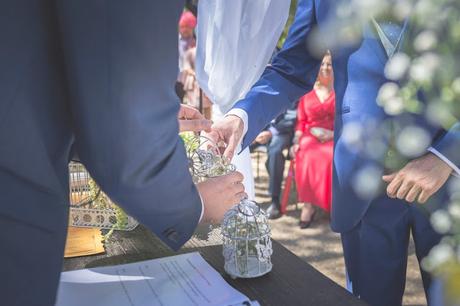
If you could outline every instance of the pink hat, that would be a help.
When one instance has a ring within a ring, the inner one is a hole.
[[[186,26],[187,27],[191,28],[195,28],[195,27],[197,23],[196,17],[189,11],[186,11],[182,13],[182,14],[179,21],[179,26],[182,27]]]

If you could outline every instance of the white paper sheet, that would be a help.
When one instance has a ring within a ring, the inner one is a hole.
[[[192,305],[254,305],[247,297],[232,287],[203,259],[198,252],[121,265],[72,271],[62,273],[58,293],[56,306],[111,306]]]

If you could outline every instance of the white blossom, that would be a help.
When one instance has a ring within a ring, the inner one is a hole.
[[[381,86],[378,93],[377,102],[380,106],[384,106],[385,102],[392,98],[396,97],[399,91],[399,87],[396,83],[392,82],[387,82]]]
[[[420,0],[416,2],[416,3],[414,11],[414,14],[421,18],[428,20],[428,19],[433,18],[433,14],[436,10],[436,4],[431,0]]]
[[[417,35],[417,36],[414,41],[414,48],[419,52],[424,52],[430,50],[435,47],[438,41],[437,37],[434,31],[428,30],[426,30]]]
[[[400,20],[404,20],[403,19],[409,16],[413,9],[413,7],[411,1],[407,0],[401,0],[394,4],[393,10],[393,14]]]
[[[429,253],[429,254],[426,260],[423,260],[422,264],[424,269],[431,271],[455,257],[455,253],[453,249],[450,245],[443,243],[442,243],[433,247]]]
[[[368,156],[375,160],[380,160],[386,153],[388,149],[387,145],[384,140],[380,137],[372,137],[366,141],[365,146],[366,152]]]
[[[342,137],[341,137],[349,149],[353,149],[355,150],[361,147],[361,141],[363,133],[363,128],[361,124],[357,122],[352,122],[344,125],[342,133]]]
[[[384,111],[389,115],[393,115],[392,116],[401,114],[404,110],[404,102],[402,98],[400,97],[395,97],[395,98],[388,100],[384,107]]]
[[[336,11],[337,17],[341,19],[345,19],[350,18],[353,12],[353,8],[349,3],[341,2],[338,6]]]
[[[458,180],[451,180],[448,184],[448,190],[450,197],[453,201],[460,202],[460,180],[456,179]]]
[[[377,101],[378,105],[382,106],[387,114],[392,115],[397,115],[401,114],[404,110],[404,103],[403,99],[399,95],[399,86],[395,83],[391,82],[387,82],[381,87],[378,94]]]
[[[455,220],[460,221],[460,202],[452,202],[448,207],[448,211],[451,217]]]
[[[456,94],[460,94],[460,77],[457,77],[452,83],[452,89]]]
[[[420,155],[426,150],[430,143],[431,139],[429,133],[424,129],[417,126],[406,126],[399,134],[396,139],[396,146],[399,152],[404,155],[408,157],[415,157]]]
[[[395,54],[387,63],[385,67],[385,75],[388,79],[393,80],[400,80],[405,74],[408,70],[410,65],[410,59],[408,55],[404,53],[400,52],[400,53]]]
[[[368,199],[373,197],[378,191],[379,187],[381,183],[381,171],[377,167],[373,166],[364,166],[354,175],[353,179],[352,186],[355,192],[360,198],[364,199]]]
[[[368,18],[368,16],[375,16],[379,14],[388,8],[389,4],[387,1],[375,0],[353,0],[351,5],[356,13],[357,12],[358,12],[362,19]]]
[[[410,76],[413,80],[421,82],[429,82],[432,80],[435,70],[439,65],[440,61],[439,56],[433,53],[425,53],[425,54],[416,59],[413,63],[410,69]]]
[[[445,234],[449,232],[452,226],[452,221],[447,211],[443,210],[444,209],[439,209],[432,214],[430,218],[430,221],[432,225],[436,232],[443,234]]]
[[[451,122],[453,118],[451,111],[447,105],[441,102],[432,102],[428,104],[426,113],[425,114],[428,120],[432,123],[436,125],[441,125],[444,123]]]

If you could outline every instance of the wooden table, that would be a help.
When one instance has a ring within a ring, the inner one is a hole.
[[[251,299],[256,300],[262,305],[280,305],[345,306],[363,306],[368,305],[351,295],[343,288],[319,272],[310,265],[299,258],[277,242],[273,240],[273,247],[274,253],[272,257],[273,270],[265,276],[253,279],[231,279],[224,271],[224,260],[222,254],[222,246],[220,242],[220,235],[215,233],[205,240],[195,237],[190,240],[178,253],[197,251],[221,274],[228,283]],[[128,232],[115,232],[106,245],[106,254],[68,259],[64,260],[64,271],[101,266],[114,265],[168,256],[176,254],[172,251],[146,229],[139,225],[135,230]]]

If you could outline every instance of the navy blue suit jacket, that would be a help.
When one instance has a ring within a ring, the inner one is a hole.
[[[333,202],[331,226],[336,231],[343,232],[351,229],[360,221],[373,198],[383,193],[383,186],[375,193],[357,189],[355,185],[359,180],[359,174],[362,169],[372,169],[374,177],[379,177],[383,172],[382,162],[387,152],[389,140],[384,128],[386,120],[390,118],[376,102],[378,91],[382,84],[388,81],[384,75],[384,68],[388,59],[384,49],[377,35],[367,29],[357,45],[343,47],[338,50],[332,50],[333,64],[335,78],[336,108],[333,189]],[[336,0],[299,0],[297,12],[284,46],[274,59],[272,65],[267,68],[260,79],[243,100],[239,101],[234,107],[245,110],[248,115],[248,131],[243,140],[243,147],[247,146],[264,126],[293,102],[312,89],[317,75],[321,59],[310,52],[309,38],[315,28],[324,29],[333,18]],[[460,124],[456,124],[449,132],[441,131],[439,127],[430,125],[423,116],[405,114],[394,118],[401,128],[413,125],[423,128],[433,142],[428,143],[426,147],[432,146],[456,165],[460,167]],[[382,139],[383,148],[375,146],[372,141],[378,139]]]
[[[178,135],[177,117],[179,102],[174,92],[178,64],[177,23],[185,2],[179,0],[157,1],[90,1],[80,0],[58,1],[37,1],[15,0],[0,2],[0,93],[0,215],[51,231],[65,231],[69,199],[68,170],[71,149],[74,145],[81,160],[105,192],[131,215],[148,227],[172,248],[177,249],[188,240],[197,225],[201,211],[201,201],[187,169],[187,162],[183,145]]]

